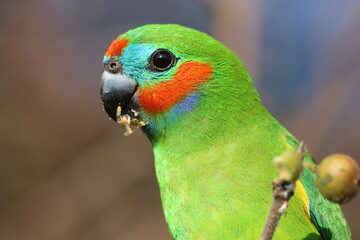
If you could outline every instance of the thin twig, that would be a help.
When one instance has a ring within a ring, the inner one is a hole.
[[[288,207],[288,203],[294,192],[296,186],[295,182],[290,182],[280,178],[276,178],[272,183],[273,187],[273,202],[261,238],[261,240],[271,240],[274,234],[279,221],[281,216]],[[297,150],[298,153],[300,154],[301,160],[304,158],[305,152],[305,146],[304,142],[301,142]]]

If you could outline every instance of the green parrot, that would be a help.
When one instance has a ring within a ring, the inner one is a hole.
[[[266,221],[272,202],[272,180],[278,176],[278,171],[271,160],[288,149],[296,149],[299,143],[263,106],[249,74],[243,64],[234,53],[221,43],[204,33],[178,25],[145,25],[122,34],[111,43],[104,57],[100,93],[104,109],[112,119],[125,124],[129,132],[132,126],[140,126],[152,143],[155,159],[156,174],[160,190],[164,214],[172,237],[178,240],[197,239],[259,239]],[[339,206],[323,198],[315,186],[313,174],[305,170],[295,189],[295,195],[291,198],[289,207],[281,219],[273,239],[351,239],[350,231]],[[308,152],[304,160],[314,162]]]

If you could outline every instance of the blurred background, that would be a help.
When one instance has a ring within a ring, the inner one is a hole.
[[[318,160],[333,152],[347,153],[360,161],[360,30],[360,2],[353,0],[332,1],[230,0],[107,0],[103,1],[87,0],[34,0],[30,1],[14,0],[0,0],[0,240],[95,240],[132,239],[170,239],[163,217],[154,171],[152,151],[148,140],[139,132],[129,137],[124,137],[122,129],[108,119],[102,108],[99,97],[99,82],[102,69],[102,57],[108,45],[117,35],[137,26],[150,23],[176,23],[207,32],[231,48],[244,62],[251,74],[266,106],[298,139],[305,140],[313,156]],[[343,207],[355,239],[360,239],[360,197]]]

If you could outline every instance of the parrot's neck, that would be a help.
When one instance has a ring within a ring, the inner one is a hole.
[[[282,127],[268,112],[259,101],[252,100],[252,103],[224,104],[219,101],[215,104],[209,104],[209,106],[198,106],[198,110],[183,116],[181,120],[169,128],[164,128],[152,141],[154,149],[166,145],[169,151],[180,154],[195,150],[203,150],[213,142],[244,136],[253,131],[268,131],[267,127]],[[232,101],[230,99],[226,101]],[[257,140],[262,141],[262,139]]]
[[[155,136],[150,136],[154,149],[156,173],[161,193],[165,216],[174,237],[179,234],[191,234],[190,239],[202,239],[201,235],[195,235],[215,223],[224,226],[240,219],[245,224],[263,224],[271,201],[271,181],[276,175],[276,170],[271,163],[271,159],[283,151],[284,145],[279,144],[280,137],[284,130],[273,118],[262,105],[250,81],[242,79],[230,80],[222,79],[212,85],[203,87],[204,94],[193,111],[183,115],[181,119],[170,127],[164,129]],[[261,202],[255,208],[264,218],[255,219],[252,214],[255,202]],[[258,170],[263,168],[268,170],[260,175]],[[215,236],[220,236],[221,232],[217,232]],[[221,226],[212,228],[216,230]]]
[[[240,113],[222,109],[224,116],[219,117],[220,113],[215,111],[210,115],[189,117],[188,121],[180,122],[176,128],[167,131],[165,135],[154,144],[155,163],[156,173],[160,189],[164,212],[170,231],[175,239],[237,239],[241,232],[249,237],[244,239],[259,239],[261,228],[254,230],[237,226],[240,224],[246,226],[260,226],[265,222],[267,213],[271,202],[271,181],[276,177],[276,170],[271,163],[272,158],[283,151],[277,141],[280,137],[280,128],[273,128],[277,124],[262,106],[256,106],[241,113],[244,117],[238,117]],[[234,225],[233,230],[226,232],[228,227]],[[261,169],[267,169],[264,173]]]

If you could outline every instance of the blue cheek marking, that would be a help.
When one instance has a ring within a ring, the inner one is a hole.
[[[170,111],[156,116],[151,118],[150,119],[146,128],[150,133],[154,134],[163,130],[174,124],[179,120],[182,115],[187,113],[194,109],[199,99],[201,94],[200,92],[196,92],[191,94],[187,97],[181,102],[175,105]],[[145,115],[146,117],[146,113],[142,113]]]
[[[187,97],[181,102],[175,105],[172,110],[179,117],[183,114],[192,110],[196,105],[199,99],[200,95],[200,93],[198,92],[190,94],[188,97]]]

